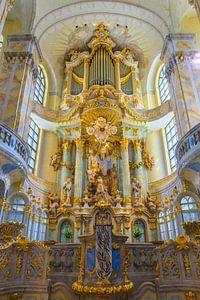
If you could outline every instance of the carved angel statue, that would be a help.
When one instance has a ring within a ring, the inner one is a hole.
[[[49,213],[54,215],[56,214],[58,209],[60,206],[60,200],[57,194],[58,193],[52,192],[48,195],[49,205]]]
[[[63,185],[63,194],[65,202],[63,205],[64,206],[71,206],[70,200],[71,200],[72,183],[72,179],[71,178],[67,178]]]
[[[51,166],[55,169],[53,170],[56,171],[59,169],[61,163],[62,155],[61,151],[59,149],[56,153],[51,156],[51,160],[50,165]]]

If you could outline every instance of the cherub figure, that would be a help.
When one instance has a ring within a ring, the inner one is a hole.
[[[57,194],[58,193],[52,192],[48,195],[49,205],[49,213],[54,215],[56,214],[58,209],[60,206],[60,200]]]

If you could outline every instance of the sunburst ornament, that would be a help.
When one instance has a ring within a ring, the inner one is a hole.
[[[106,142],[109,136],[117,133],[117,128],[116,126],[112,126],[105,118],[101,117],[99,117],[95,122],[91,124],[92,126],[86,128],[87,133],[90,135],[94,135],[97,141],[103,143],[101,142]]]

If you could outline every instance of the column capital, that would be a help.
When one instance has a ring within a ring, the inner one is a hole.
[[[77,149],[82,150],[83,150],[85,142],[85,141],[79,138],[78,137],[75,141],[75,142]]]
[[[62,148],[65,150],[69,150],[72,145],[72,141],[70,140],[64,140],[64,142],[62,144]]]
[[[120,141],[122,151],[127,151],[128,149],[129,139],[127,137],[123,137],[121,140],[121,143]]]

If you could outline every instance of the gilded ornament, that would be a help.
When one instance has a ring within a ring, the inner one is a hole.
[[[94,248],[95,246],[94,242],[91,242],[87,244],[87,250],[90,250]]]
[[[17,258],[16,265],[16,273],[18,276],[21,272],[23,261],[22,255],[20,253]]]
[[[188,243],[190,240],[189,236],[178,236],[176,239],[176,244],[177,242],[176,249],[177,251],[186,250],[190,249],[189,248],[189,244]]]
[[[197,299],[196,296],[195,292],[189,291],[185,293],[186,300],[196,300]]]
[[[149,225],[151,230],[155,230],[156,228],[157,223],[157,219],[155,218],[150,218],[148,219]]]
[[[1,198],[0,199],[0,205],[2,205],[7,201],[5,199]]]
[[[116,250],[120,249],[120,245],[116,242],[113,242],[112,244],[112,248]]]
[[[0,269],[4,269],[9,265],[10,261],[7,256],[6,258],[5,256],[1,255],[0,260]]]
[[[191,271],[190,262],[189,258],[187,254],[184,254],[183,257],[184,266],[186,271],[186,273],[190,273]]]
[[[125,137],[122,138],[120,144],[121,142],[121,147],[122,151],[128,151],[128,149],[129,139]]]

